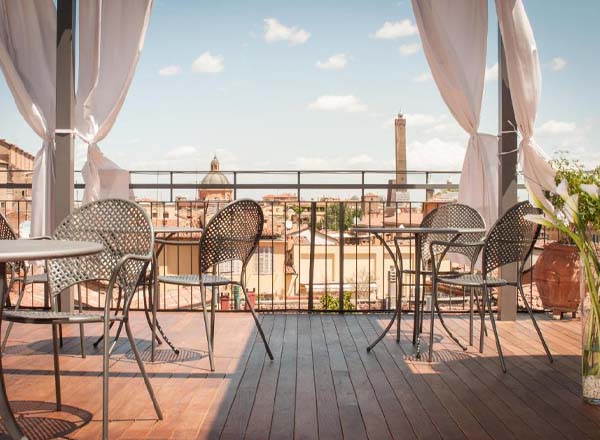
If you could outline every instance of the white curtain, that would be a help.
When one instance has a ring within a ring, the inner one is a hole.
[[[522,137],[519,148],[519,165],[529,192],[534,195],[540,200],[544,200],[543,189],[550,190],[555,188],[555,172],[549,163],[549,157],[539,146],[533,138],[535,121],[541,92],[541,69],[534,35],[521,0],[496,0],[496,9],[505,50],[506,65],[511,94],[518,130]]]
[[[79,4],[80,29],[79,38],[79,79],[76,103],[76,129],[80,138],[88,144],[87,160],[82,170],[83,178],[85,182],[84,203],[109,197],[130,198],[129,173],[104,156],[98,144],[110,131],[124,102],[140,56],[149,20],[152,0],[82,0]]]
[[[450,1],[428,0],[411,0],[423,47],[432,75],[443,98],[453,116],[463,129],[470,135],[462,170],[459,189],[459,202],[472,206],[482,214],[489,229],[498,216],[498,181],[497,136],[478,133],[485,76],[487,43],[488,13],[486,0],[456,0]]]
[[[47,235],[52,231],[54,181],[54,161],[55,145],[54,140],[55,120],[56,28],[56,12],[53,0],[22,1],[18,0],[0,0],[0,65],[18,108],[23,117],[43,142],[35,158],[32,186],[32,215],[31,236]]]

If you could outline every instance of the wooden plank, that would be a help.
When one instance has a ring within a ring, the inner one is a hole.
[[[226,439],[236,439],[243,438],[255,399],[258,383],[265,359],[267,358],[265,348],[261,338],[257,336],[254,341],[254,345],[249,359],[245,367],[233,401],[229,411],[225,425],[221,434],[221,438]],[[273,315],[266,315],[262,321],[262,325],[265,336],[268,341],[273,325]]]
[[[429,439],[440,438],[440,435],[430,418],[427,412],[410,386],[406,378],[397,366],[385,347],[384,343],[379,343],[371,352],[376,358],[381,366],[392,389],[396,395],[405,413],[411,424],[413,430],[419,439]],[[365,315],[360,315],[356,318],[365,336],[369,341],[373,340],[377,337],[369,321],[369,317]]]
[[[346,362],[350,376],[369,438],[375,438],[379,439],[392,438],[390,430],[375,391],[369,380],[367,373],[363,365],[347,326],[344,316],[333,316],[333,321],[337,331],[340,343]]]
[[[340,422],[344,438],[349,439],[367,439],[367,433],[356,395],[350,376],[346,362],[331,315],[323,315],[321,319],[324,333],[329,355],[330,369],[331,369],[337,403],[339,410]]]
[[[408,341],[408,335],[412,335],[412,324],[411,320],[405,319],[403,322],[404,333],[400,344],[396,343],[394,337],[389,335],[380,342],[386,349],[410,385],[413,391],[417,396],[441,435],[445,439],[464,439],[465,435],[444,406],[436,397],[423,375],[418,372],[415,367],[416,361],[412,360],[413,345]],[[374,316],[369,319],[373,329],[373,334],[380,334],[383,328],[378,321],[377,317]]]
[[[296,388],[294,439],[318,439],[318,425],[315,382],[315,376],[313,364],[310,322],[310,317],[306,315],[300,315],[298,318],[298,336],[297,359]]]
[[[335,440],[344,438],[343,436],[337,399],[332,398],[336,393],[331,369],[330,365],[329,354],[325,339],[321,317],[318,315],[311,315],[310,320],[312,347],[312,355],[314,367],[314,375],[317,409],[318,430],[319,438]]]
[[[393,438],[398,439],[407,439],[416,438],[413,428],[408,419],[402,406],[398,400],[377,359],[374,354],[369,354],[366,350],[368,344],[355,316],[346,316],[346,329],[352,337],[357,348],[357,352],[362,361],[367,378],[372,386]]]
[[[273,327],[269,341],[270,347],[274,356],[273,362],[265,362],[260,378],[257,391],[256,396],[245,435],[246,439],[268,439],[273,415],[276,391],[280,368],[286,319],[284,315],[275,315]]]
[[[287,315],[279,377],[275,399],[275,403],[270,435],[270,439],[289,439],[293,437],[294,433],[295,407],[296,379],[297,347],[297,315]]]

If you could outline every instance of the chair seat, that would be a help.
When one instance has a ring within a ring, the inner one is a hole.
[[[25,278],[25,279],[21,278],[18,280],[22,281],[24,280],[26,285],[31,284],[42,283],[46,283],[48,282],[48,278],[46,273],[39,273],[37,274],[30,275]]]
[[[159,282],[187,286],[199,286],[201,282],[199,275],[189,274],[191,275],[166,275],[158,277]],[[209,274],[202,274],[202,284],[206,286],[223,286],[227,285],[231,283],[230,279]]]
[[[457,276],[442,276],[438,278],[438,282],[445,284],[469,287],[480,287],[484,285],[483,275],[479,274],[465,274]],[[487,286],[491,287],[495,287],[507,285],[509,283],[505,280],[500,278],[488,277],[486,281]]]
[[[80,313],[58,312],[42,310],[21,310],[5,310],[3,314],[3,320],[13,322],[36,324],[65,323],[90,323],[103,322],[103,315],[99,314]],[[110,319],[112,320],[119,319],[114,316]]]

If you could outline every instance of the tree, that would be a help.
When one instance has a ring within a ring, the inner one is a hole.
[[[338,231],[339,227],[340,205],[337,203],[332,203],[327,206],[324,218],[317,223],[317,229],[325,229],[334,231]],[[344,211],[344,228],[348,229],[355,224],[355,219],[362,217],[363,213],[362,209],[355,207],[352,208],[346,205]]]

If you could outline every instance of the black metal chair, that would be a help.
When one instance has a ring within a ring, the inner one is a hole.
[[[479,212],[473,208],[463,204],[453,203],[439,206],[430,212],[422,219],[420,227],[427,228],[450,228],[473,229],[485,229],[485,221]],[[421,268],[422,286],[426,286],[426,281],[433,276],[433,260],[429,245],[434,241],[449,241],[455,239],[459,242],[478,242],[485,236],[484,232],[462,234],[458,238],[451,234],[423,234],[421,241]],[[452,250],[453,254],[461,256],[466,268],[467,273],[473,273],[479,252],[479,249],[467,247],[458,247]],[[469,342],[472,346],[474,298],[478,306],[478,310],[482,313],[478,296],[474,289],[469,289],[470,295],[470,335]],[[445,324],[439,306],[436,301],[435,307],[442,324],[452,338],[464,349],[466,348],[454,337]],[[456,276],[461,273],[451,268],[441,273],[450,276]],[[415,269],[403,269],[402,274],[415,276]],[[423,313],[421,313],[419,326],[422,327],[423,319]],[[422,295],[425,296],[425,289],[421,289]],[[399,250],[399,246],[396,238],[396,246]],[[423,298],[415,299],[416,301]]]
[[[110,324],[115,321],[123,322],[133,352],[154,406],[158,418],[162,420],[162,414],[140,356],[128,320],[130,304],[139,279],[153,258],[154,237],[150,219],[143,208],[131,201],[116,199],[107,199],[87,204],[72,213],[55,230],[52,239],[75,241],[91,241],[103,244],[104,248],[103,252],[91,256],[51,260],[47,261],[48,284],[52,302],[52,311],[22,310],[24,309],[4,311],[4,320],[11,322],[52,325],[57,409],[61,408],[60,378],[58,348],[58,326],[62,324],[75,324],[102,323],[104,339],[103,366],[103,438],[108,438],[108,420],[109,338]],[[57,312],[57,300],[59,295],[70,287],[89,280],[107,280],[108,284],[103,314]],[[121,287],[124,297],[122,315],[117,315],[111,311],[114,287]]]
[[[534,316],[523,290],[522,279],[526,261],[530,255],[542,227],[525,219],[526,214],[539,214],[539,209],[535,208],[528,202],[520,202],[509,209],[495,224],[482,242],[471,242],[460,240],[432,240],[429,245],[429,251],[436,261],[433,267],[433,287],[432,310],[430,326],[429,361],[431,361],[433,352],[434,320],[433,310],[436,302],[439,283],[443,284],[483,290],[483,317],[487,308],[495,338],[502,369],[506,373],[506,367],[497,330],[491,303],[491,289],[506,286],[512,286],[516,287],[525,305],[548,358],[552,363],[553,359]],[[476,255],[482,250],[482,273],[470,273],[457,276],[446,276],[439,272],[441,263],[448,252],[455,252],[460,248],[469,249]],[[495,270],[512,263],[517,263],[517,277],[515,282],[493,276]],[[483,352],[484,319],[481,319],[482,330],[480,334],[480,352]]]
[[[210,366],[214,372],[213,346],[214,342],[215,312],[217,297],[213,292],[211,300],[211,313],[210,330],[208,319],[206,303],[206,287],[218,287],[230,285],[238,285],[244,293],[246,302],[251,312],[270,359],[274,359],[253,306],[248,297],[245,282],[245,278],[247,266],[259,243],[263,228],[264,216],[260,205],[253,200],[242,199],[229,204],[215,214],[208,223],[199,240],[199,258],[198,275],[166,275],[158,277],[159,282],[183,286],[200,288],[201,297],[208,347]],[[215,275],[209,271],[221,262],[241,260],[242,267],[239,281]]]

